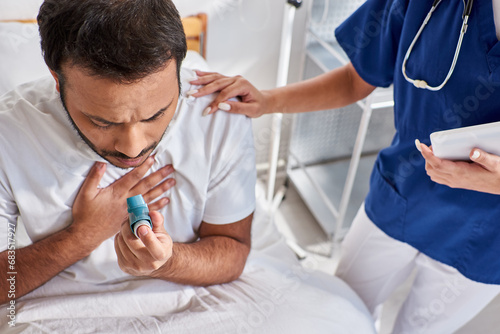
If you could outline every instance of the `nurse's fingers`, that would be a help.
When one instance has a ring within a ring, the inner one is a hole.
[[[422,154],[426,161],[425,168],[427,173],[432,180],[438,183],[449,185],[455,182],[457,177],[460,178],[462,177],[465,171],[462,165],[464,163],[437,158],[433,153],[430,147],[426,146],[428,145],[418,143],[417,147],[420,148]]]
[[[265,113],[268,108],[267,97],[247,80],[241,76],[228,77],[214,72],[208,72],[196,71],[198,78],[189,82],[190,83],[203,86],[197,89],[189,91],[188,95],[195,98],[207,95],[215,92],[219,92],[212,102],[207,106],[203,112],[203,117],[220,110],[232,113],[245,115],[249,117],[258,117]],[[234,98],[238,98],[238,101],[229,101]]]
[[[199,97],[204,96],[221,90],[222,88],[227,86],[233,82],[235,78],[226,76],[216,72],[205,72],[196,70],[197,78],[189,81],[189,84],[203,86],[197,89],[187,92],[188,96]]]
[[[231,78],[221,76],[213,80],[208,81],[204,83],[201,83],[202,87],[198,88],[197,90],[188,92],[188,95],[196,98],[211,94],[216,92],[220,92],[228,87],[233,85],[237,79],[235,77]],[[235,97],[238,95],[234,95],[230,97]]]
[[[229,113],[240,114],[244,115],[248,117],[253,118],[260,117],[263,113],[264,109],[260,103],[256,102],[248,102],[230,101],[218,102],[219,98],[209,105],[205,110],[203,114],[205,116],[209,115],[219,110],[221,110]]]
[[[215,80],[225,76],[217,72],[208,72],[197,70],[195,70],[197,77],[190,80],[188,81],[192,84],[197,85],[204,85]]]
[[[476,163],[480,165],[487,170],[493,172],[498,171],[496,172],[500,172],[500,157],[496,155],[490,154],[482,150],[476,148],[471,151],[470,155],[470,159]]]
[[[431,148],[424,144],[417,141],[416,142],[417,147],[426,161],[426,169],[429,167],[435,169],[439,169],[443,166],[442,165],[446,163],[446,160],[440,159],[435,156],[432,151]]]

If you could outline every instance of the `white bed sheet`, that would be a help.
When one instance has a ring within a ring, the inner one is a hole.
[[[61,277],[56,277],[41,287],[16,301],[16,325],[11,328],[7,322],[9,313],[5,304],[0,308],[0,333],[218,333],[351,333],[356,334],[375,333],[370,315],[357,295],[343,282],[335,277],[303,267],[286,245],[267,213],[262,187],[258,186],[258,203],[253,228],[253,248],[242,276],[234,282],[206,287],[185,286],[154,279],[139,279],[96,285],[72,281]]]

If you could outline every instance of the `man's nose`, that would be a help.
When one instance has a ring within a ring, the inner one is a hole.
[[[115,150],[131,158],[137,157],[148,145],[147,138],[141,130],[139,125],[132,125],[130,126],[125,126],[119,134],[115,141]]]

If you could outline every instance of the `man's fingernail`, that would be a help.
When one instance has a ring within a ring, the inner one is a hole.
[[[149,232],[149,228],[145,226],[140,226],[138,230],[138,233],[141,238],[148,234]]]
[[[198,90],[196,89],[192,90],[191,90],[186,93],[187,96],[190,96],[198,92]]]
[[[471,159],[472,159],[474,160],[479,158],[480,156],[480,152],[477,150],[476,149],[473,153],[472,157],[471,155]]]
[[[208,107],[203,111],[202,116],[206,116],[210,113],[211,109],[211,107]]]
[[[420,141],[417,139],[415,139],[415,145],[418,151],[421,152],[422,152],[421,145]]]
[[[162,168],[161,169],[161,174],[162,176],[166,176],[170,174],[174,171],[173,167],[170,165],[168,165]]]
[[[231,106],[229,104],[225,103],[221,102],[223,103],[219,103],[218,106],[219,109],[225,111],[229,111],[231,110]]]

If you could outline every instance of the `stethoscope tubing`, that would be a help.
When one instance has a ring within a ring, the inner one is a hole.
[[[467,4],[464,3],[463,21],[460,34],[455,51],[454,57],[447,75],[443,82],[437,86],[429,86],[425,80],[417,79],[411,79],[406,73],[406,65],[412,51],[422,32],[432,16],[432,15],[442,0],[434,0],[433,4],[431,8],[406,52],[402,65],[402,73],[405,79],[416,87],[433,91],[439,91],[446,85],[454,71],[460,52],[464,36],[467,30],[468,22],[472,8],[473,0],[468,0]]]

